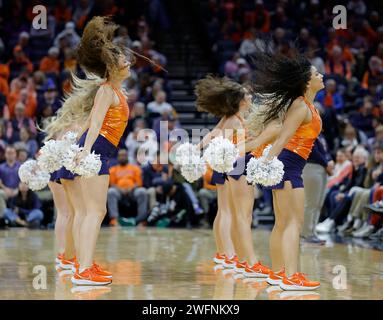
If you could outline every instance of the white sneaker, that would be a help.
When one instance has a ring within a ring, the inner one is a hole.
[[[329,233],[334,229],[335,225],[335,221],[329,218],[326,219],[326,220],[321,223],[318,224],[315,229],[318,233]]]
[[[352,235],[353,237],[358,238],[362,238],[369,237],[374,231],[375,227],[371,225],[367,225],[358,230],[353,232]]]
[[[353,228],[355,231],[361,228],[363,224],[361,219],[357,218],[358,219],[355,219],[353,226]]]

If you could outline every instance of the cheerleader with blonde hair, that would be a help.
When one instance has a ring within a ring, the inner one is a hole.
[[[60,180],[67,191],[75,210],[74,225],[74,237],[77,257],[70,262],[75,266],[75,273],[72,278],[72,282],[77,285],[103,285],[112,283],[112,275],[94,262],[94,254],[97,240],[101,225],[106,213],[107,192],[109,184],[109,159],[116,154],[119,143],[127,124],[129,116],[129,108],[121,89],[122,82],[130,76],[131,56],[125,49],[113,43],[113,35],[118,26],[105,17],[94,17],[85,27],[81,41],[77,49],[77,60],[88,77],[84,80],[74,79],[74,90],[67,97],[59,115],[52,121],[46,129],[50,136],[68,126],[71,121],[81,124],[78,134],[78,143],[83,149],[74,161],[78,163],[93,151],[100,156],[101,168],[97,175],[89,178],[79,177],[62,167],[57,174],[56,179]]]

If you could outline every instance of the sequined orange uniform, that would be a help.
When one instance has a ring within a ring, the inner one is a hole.
[[[319,135],[321,131],[322,126],[322,122],[319,114],[313,104],[303,97],[301,97],[304,101],[311,111],[312,115],[312,121],[306,124],[301,125],[296,131],[294,135],[287,144],[284,148],[289,150],[297,154],[306,160],[307,160],[312,150],[315,141]]]
[[[262,145],[255,149],[256,150],[251,151],[251,155],[252,155],[257,158],[261,157],[264,150],[269,143],[266,143]]]
[[[101,128],[99,134],[106,138],[110,142],[117,147],[122,136],[126,128],[128,122],[129,116],[129,107],[125,98],[120,91],[111,86],[111,87],[115,92],[118,95],[120,103],[115,106],[110,106],[106,114]],[[110,85],[108,82],[103,85]]]

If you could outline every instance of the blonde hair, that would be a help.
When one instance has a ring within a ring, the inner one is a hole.
[[[96,94],[99,87],[105,80],[93,74],[86,73],[86,79],[81,79],[72,73],[72,90],[70,94],[66,94],[64,98],[63,105],[57,112],[55,116],[51,117],[44,121],[42,131],[46,133],[47,135],[44,140],[55,139],[61,133],[76,124],[84,123],[88,118],[91,112]]]
[[[279,113],[277,118],[273,119],[267,120],[267,113],[268,105],[253,103],[250,108],[249,113],[245,120],[246,129],[250,131],[254,136],[258,136],[265,128],[271,121],[277,120],[281,123],[283,122],[286,114],[286,110],[283,110]]]

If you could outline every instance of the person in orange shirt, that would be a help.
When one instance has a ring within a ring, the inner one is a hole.
[[[9,68],[13,73],[17,73],[23,70],[23,68],[30,73],[33,72],[33,65],[31,61],[28,58],[23,51],[21,46],[20,45],[16,45],[13,50],[13,59],[9,60],[7,64]]]
[[[35,117],[37,105],[37,97],[34,85],[33,79],[31,78],[28,79],[26,74],[22,73],[19,77],[12,80],[10,93],[7,100],[8,104],[9,112],[11,118],[15,118],[15,107],[17,103],[22,102],[25,106],[25,116],[33,118]]]
[[[138,206],[137,211],[136,223],[142,222],[147,218],[148,212],[148,195],[146,191],[142,186],[142,173],[141,168],[137,165],[128,163],[128,154],[126,149],[120,149],[118,153],[118,165],[111,167],[109,172],[110,174],[110,186],[108,192],[107,202],[111,226],[116,226],[119,215],[118,204],[123,198],[130,201],[136,201]]]
[[[6,99],[8,99],[9,91],[8,79],[9,77],[9,68],[8,66],[4,64],[0,64],[0,93],[4,95]]]
[[[331,55],[325,65],[325,69],[326,75],[337,75],[348,80],[350,80],[352,75],[350,62],[344,60],[342,48],[338,46],[334,46]]]
[[[41,61],[39,70],[42,71],[46,73],[53,73],[58,74],[60,71],[60,62],[58,58],[59,56],[59,49],[56,47],[51,47],[48,51],[48,55],[44,57]]]
[[[217,186],[210,184],[213,172],[213,171],[210,166],[209,168],[208,166],[207,171],[203,177],[203,187],[198,191],[197,195],[202,208],[205,213],[209,213],[210,203],[213,201],[217,199]]]

